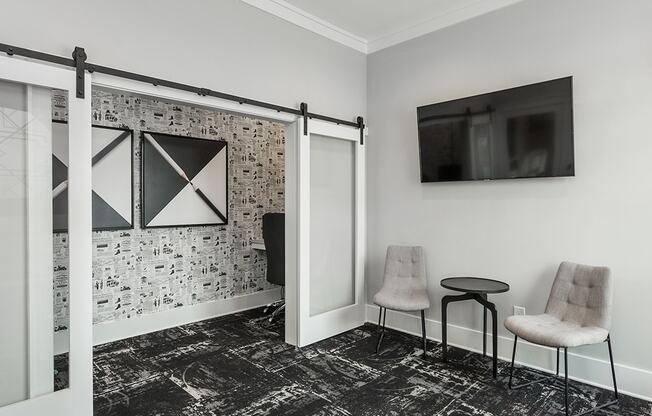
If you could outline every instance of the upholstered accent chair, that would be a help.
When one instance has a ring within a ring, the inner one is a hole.
[[[569,415],[568,394],[568,349],[579,346],[607,342],[615,396],[614,400],[581,413],[583,415],[617,403],[618,395],[610,335],[613,288],[613,279],[609,268],[562,262],[558,269],[544,314],[537,315],[511,316],[505,320],[505,327],[515,335],[509,379],[509,389],[516,389],[549,379],[553,376],[545,377],[516,386],[512,385],[515,357],[518,338],[540,345],[556,348],[557,354],[557,370],[555,380],[559,374],[559,351],[563,348],[565,369],[564,374],[565,414]]]
[[[378,336],[375,353],[379,352],[385,329],[387,309],[410,312],[420,310],[421,316],[423,351],[424,359],[426,355],[426,348],[425,310],[430,308],[430,303],[427,290],[426,268],[423,248],[419,246],[390,246],[387,250],[384,275],[384,282],[380,291],[374,296],[373,301],[379,307]]]

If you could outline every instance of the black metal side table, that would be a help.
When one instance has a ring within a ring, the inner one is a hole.
[[[494,294],[507,292],[510,288],[508,284],[500,281],[490,279],[473,277],[452,277],[441,280],[440,284],[443,288],[465,293],[461,295],[447,295],[442,298],[442,358],[445,363],[447,360],[447,308],[449,303],[470,300],[474,300],[484,306],[483,317],[483,356],[486,356],[487,322],[487,308],[492,312],[493,370],[493,377],[497,378],[497,342],[498,338],[497,329],[497,311],[495,305],[488,301],[488,294]]]

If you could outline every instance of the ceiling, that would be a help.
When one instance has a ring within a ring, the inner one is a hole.
[[[242,0],[245,2],[307,29],[366,53],[370,53],[434,31],[515,3],[522,0]]]

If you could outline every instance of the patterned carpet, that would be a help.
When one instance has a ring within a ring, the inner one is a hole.
[[[367,325],[300,350],[283,343],[283,323],[268,324],[259,309],[145,335],[96,347],[94,355],[94,412],[96,416],[211,415],[316,415],[563,415],[563,392],[551,385],[535,385],[519,391],[507,391],[506,386],[507,363],[500,363],[500,377],[495,381],[490,374],[489,361],[476,354],[452,348],[448,365],[439,362],[438,344],[429,341],[429,357],[425,361],[422,356],[419,338],[392,331],[386,334],[381,353],[374,355],[376,326]],[[619,406],[596,415],[652,415],[652,404],[623,395]],[[610,392],[582,385],[581,389],[590,401],[575,393],[571,401],[573,413],[610,399]],[[540,374],[519,368],[519,382],[533,379]]]

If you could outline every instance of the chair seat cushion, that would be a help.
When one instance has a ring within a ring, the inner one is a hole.
[[[563,321],[549,314],[543,314],[539,315],[511,316],[505,320],[505,327],[511,332],[520,338],[536,344],[552,347],[574,347],[599,343],[603,342],[607,339],[608,333],[606,329],[598,327],[583,327],[575,323],[567,321]]]
[[[407,287],[398,287],[391,285],[386,285],[373,297],[373,302],[379,306],[394,310],[405,311],[417,311],[429,309],[430,303],[426,289],[418,289]]]

